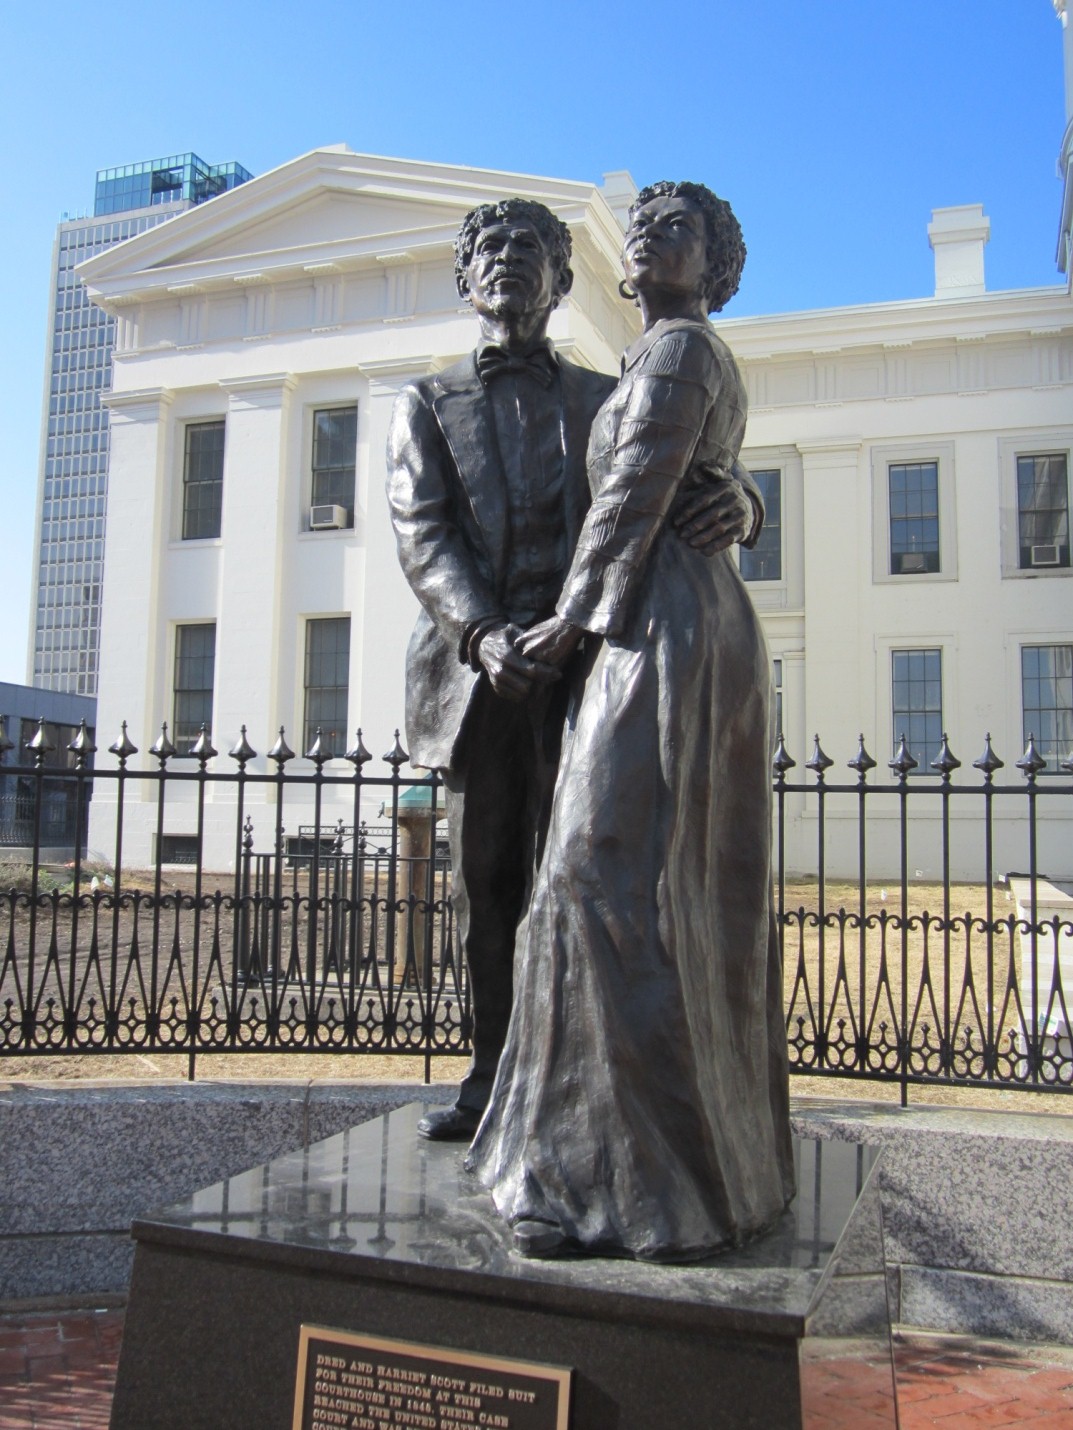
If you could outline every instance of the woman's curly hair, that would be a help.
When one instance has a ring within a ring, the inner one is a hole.
[[[738,290],[746,255],[746,248],[739,223],[728,202],[720,198],[704,185],[686,181],[676,182],[664,180],[645,187],[638,194],[629,211],[631,223],[637,210],[645,204],[658,197],[683,197],[694,203],[702,215],[705,227],[708,271],[707,275],[706,298],[708,312],[719,312]]]

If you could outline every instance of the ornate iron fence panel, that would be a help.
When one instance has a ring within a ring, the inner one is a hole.
[[[906,1103],[910,1084],[981,1085],[1047,1092],[1073,1092],[1073,1034],[1067,1010],[1073,999],[1073,903],[1044,877],[1039,864],[1040,810],[1059,815],[1067,867],[1073,834],[1073,757],[1048,776],[1032,736],[1017,766],[1020,783],[996,784],[995,775],[1003,766],[987,735],[975,784],[953,783],[953,773],[962,766],[943,735],[940,751],[923,778],[903,739],[890,765],[892,783],[868,783],[876,764],[862,742],[847,766],[857,774],[856,783],[829,783],[827,773],[833,764],[816,739],[806,766],[812,780],[793,782],[787,776],[796,765],[780,739],[774,758],[777,829],[777,916],[781,932],[790,1067],[794,1074],[899,1082]],[[785,837],[788,807],[795,798],[806,806],[814,829],[815,887],[811,902],[794,904],[787,876]],[[1016,808],[1026,869],[996,889],[996,805]],[[920,908],[909,855],[926,809],[939,870],[933,885],[940,907]],[[971,832],[978,855],[974,908],[959,907],[955,900],[966,891],[951,879],[955,819]],[[842,859],[852,841],[855,876],[842,882],[843,901],[832,908],[827,856],[833,802],[843,804]],[[887,884],[869,877],[869,842],[882,814],[889,843],[895,846],[897,876]]]
[[[470,994],[452,917],[447,860],[435,828],[444,811],[437,777],[402,773],[408,757],[397,740],[378,776],[360,737],[340,762],[319,739],[298,767],[283,734],[260,761],[243,734],[225,765],[204,732],[190,759],[179,759],[165,729],[149,752],[155,765],[137,768],[126,729],[111,748],[116,766],[102,770],[84,733],[71,743],[72,769],[47,768],[43,730],[30,766],[2,768],[22,781],[30,858],[22,869],[0,859],[0,1057],[172,1052],[186,1057],[190,1077],[199,1053],[419,1054],[428,1077],[433,1057],[469,1054]],[[912,1083],[1073,1091],[1073,1042],[1067,1009],[1073,997],[1073,928],[1067,904],[1051,903],[1038,859],[1041,810],[1047,830],[1073,828],[1073,764],[1047,774],[1031,740],[1014,783],[995,783],[1002,764],[987,744],[974,781],[954,782],[958,762],[945,741],[931,773],[922,777],[904,744],[880,780],[863,743],[849,763],[856,780],[836,784],[818,739],[801,781],[781,739],[774,758],[777,917],[782,940],[788,1045],[792,1073],[899,1083],[904,1101]],[[108,850],[91,858],[80,838],[66,870],[46,868],[47,802],[25,792],[63,778],[74,830],[84,830],[90,787],[111,813]],[[996,886],[996,808],[1018,810],[1026,867],[1015,892]],[[970,893],[950,877],[955,846],[971,830],[975,861]],[[925,823],[937,867],[930,883],[911,862]],[[803,829],[812,843],[804,875],[793,875],[786,847],[793,826],[799,862]],[[887,880],[872,878],[876,841],[886,841]],[[370,797],[381,802],[380,827],[362,823]],[[832,844],[838,847],[839,878],[827,874]],[[172,834],[178,808],[190,833]],[[11,748],[0,727],[0,761]]]
[[[36,814],[30,862],[22,869],[9,865],[0,898],[0,1056],[114,1053],[183,1053],[192,1077],[197,1053],[306,1052],[422,1055],[427,1078],[433,1054],[468,1054],[471,1023],[468,982],[453,929],[447,862],[436,846],[434,829],[443,812],[439,779],[400,773],[408,758],[398,742],[385,758],[391,774],[368,775],[369,753],[360,742],[347,754],[348,774],[325,769],[334,756],[318,739],[303,773],[287,772],[293,756],[282,733],[267,758],[274,772],[250,770],[256,754],[243,737],[231,753],[238,770],[209,770],[217,754],[204,733],[190,762],[179,763],[165,729],[151,750],[157,769],[133,769],[135,751],[125,731],[112,747],[118,767],[92,772],[98,797],[110,795],[115,809],[113,846],[104,861],[89,857],[82,843],[59,877],[41,863],[41,813]],[[208,818],[225,788],[233,831],[231,871],[221,879],[204,866]],[[155,819],[152,861],[140,868],[123,855],[134,814]],[[376,843],[361,821],[361,803],[372,793],[383,799],[386,843]],[[166,812],[180,790],[195,834],[181,838],[167,833]],[[87,748],[69,775],[80,809],[85,798]],[[289,839],[286,810],[295,806],[312,820]],[[258,817],[272,819],[264,850],[249,809],[255,791]],[[351,823],[327,821],[325,809],[339,807],[341,796],[351,808]],[[40,766],[17,771],[43,779]]]

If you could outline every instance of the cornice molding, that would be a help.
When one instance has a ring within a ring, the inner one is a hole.
[[[163,387],[147,387],[122,391],[105,392],[100,395],[99,401],[109,412],[111,418],[124,418],[131,421],[156,421],[162,408],[168,407],[174,400],[174,390]]]
[[[824,349],[840,348],[841,357],[868,347],[878,348],[940,342],[1006,341],[1017,333],[1073,333],[1073,305],[1063,287],[1049,287],[984,294],[971,298],[915,300],[728,319],[715,325],[740,362],[748,364],[809,356]]]
[[[840,465],[855,464],[855,460],[863,446],[863,438],[859,437],[800,440],[794,444],[804,461],[821,457],[841,459]]]
[[[411,356],[368,360],[359,364],[356,370],[369,381],[371,387],[381,386],[395,390],[406,382],[415,378],[430,375],[442,370],[450,360],[434,354],[423,354]]]
[[[290,392],[297,386],[297,378],[289,371],[240,377],[218,379],[218,385],[228,396],[230,407],[237,410],[246,409],[269,409],[281,406]]]

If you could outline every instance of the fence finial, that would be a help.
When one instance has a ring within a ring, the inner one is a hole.
[[[129,738],[127,723],[124,719],[121,724],[121,736],[109,746],[109,752],[117,756],[121,765],[125,765],[126,761],[133,755],[138,753],[138,749]]]
[[[364,744],[362,736],[362,730],[359,726],[356,735],[356,741],[354,746],[346,752],[344,758],[359,768],[363,766],[374,757]]]
[[[796,762],[790,755],[786,747],[783,733],[780,729],[777,736],[777,741],[772,763],[775,774],[782,781],[789,770],[796,767]]]
[[[863,732],[859,735],[858,749],[854,757],[847,762],[848,767],[855,770],[858,774],[860,781],[863,782],[869,770],[876,767],[877,763],[866,750]]]
[[[161,727],[161,733],[150,747],[149,753],[158,759],[162,770],[166,765],[167,760],[177,753],[176,747],[169,737],[167,722],[163,721]]]
[[[912,755],[908,747],[904,731],[900,737],[899,746],[893,759],[888,762],[888,766],[896,773],[901,781],[905,781],[910,771],[918,767],[919,762]]]
[[[279,736],[268,753],[268,757],[277,763],[279,773],[281,774],[285,764],[295,757],[294,752],[287,743],[285,737],[285,728],[282,724],[279,728]]]
[[[384,761],[391,764],[396,773],[401,766],[409,760],[409,756],[401,744],[400,731],[396,728],[393,749],[383,756]]]
[[[80,723],[79,729],[74,738],[66,748],[75,755],[76,768],[83,769],[89,757],[97,751],[97,747],[93,742],[85,719],[83,718]]]
[[[202,723],[198,738],[192,747],[190,753],[199,760],[203,772],[209,759],[215,756],[218,752],[212,744],[206,725]]]
[[[943,730],[940,748],[936,758],[930,762],[930,767],[939,771],[945,784],[948,783],[952,772],[961,766],[961,762],[951,751],[948,741],[947,732]]]
[[[1004,767],[1004,763],[993,751],[990,732],[988,731],[985,736],[985,748],[980,757],[973,761],[973,767],[979,769],[984,773],[986,782],[990,783],[996,771]]]
[[[813,751],[805,767],[815,772],[819,780],[823,780],[825,771],[835,762],[821,749],[818,733],[814,737],[814,746]]]
[[[239,763],[240,770],[244,771],[247,762],[256,757],[256,751],[250,744],[247,738],[247,727],[244,723],[240,728],[240,738],[229,752],[229,756]]]
[[[1039,772],[1046,767],[1047,761],[1040,754],[1036,748],[1034,734],[1030,732],[1024,755],[1016,762],[1016,766],[1024,772],[1030,781],[1034,781]]]
[[[35,765],[39,768],[43,766],[48,754],[53,752],[56,747],[49,739],[46,732],[46,720],[43,716],[38,718],[38,727],[36,733],[28,743],[27,748],[33,752]]]
[[[310,760],[316,764],[319,772],[325,762],[333,758],[333,754],[328,742],[324,739],[322,728],[317,725],[314,741],[310,749],[305,752],[305,758]]]

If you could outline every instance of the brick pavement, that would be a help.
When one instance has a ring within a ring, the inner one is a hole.
[[[1073,1430],[1073,1351],[1059,1347],[1038,1347],[904,1334],[897,1337],[896,1360],[902,1430],[1005,1430],[1028,1425],[1031,1430]],[[122,1331],[123,1311],[105,1310],[0,1315],[0,1430],[106,1430]],[[806,1430],[866,1430],[890,1421],[876,1417],[884,1397],[884,1366],[866,1359],[812,1361],[806,1372],[812,1406]]]
[[[0,1316],[0,1430],[107,1430],[123,1323],[123,1310],[101,1310]]]

